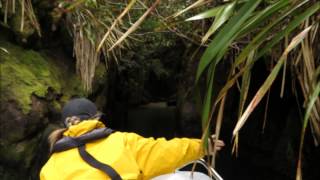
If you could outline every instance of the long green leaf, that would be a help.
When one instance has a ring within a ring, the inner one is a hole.
[[[254,10],[258,5],[261,1],[262,0],[250,0],[244,4],[240,9],[239,12],[234,15],[230,20],[221,30],[215,37],[206,50],[200,60],[200,62],[198,66],[196,77],[196,82],[198,81],[200,77],[203,72],[212,61],[216,61],[213,63],[216,64],[221,60],[214,57],[219,53],[219,51],[226,49],[225,47],[229,47],[228,46],[232,41],[235,37],[233,36],[240,30],[241,26]]]
[[[259,47],[264,41],[268,36],[268,34],[272,28],[280,22],[285,18],[287,17],[296,10],[307,2],[309,1],[307,0],[306,0],[291,8],[290,9],[288,12],[286,12],[268,25],[260,32],[256,35],[250,43],[244,48],[240,54],[236,59],[234,64],[234,68],[238,66],[238,65],[242,63],[252,50],[258,49]]]
[[[227,6],[226,6],[218,12],[215,19],[213,23],[205,35],[202,39],[202,44],[207,41],[210,36],[215,33],[217,29],[221,27],[230,17],[233,13],[234,12],[234,8],[236,4],[234,1],[233,3],[231,3]]]
[[[271,28],[277,24],[282,20],[288,16],[300,7],[309,1],[310,0],[306,0],[293,7],[289,9],[291,10],[282,15],[274,21],[273,21],[256,36],[242,51],[238,57],[236,59],[233,65],[233,67],[231,71],[233,72],[236,67],[240,64],[242,63],[252,50],[257,50],[258,48],[264,41],[267,38],[268,34],[267,34]],[[230,80],[226,83],[226,84],[220,91],[216,100],[214,104],[214,107],[218,103],[227,92],[234,84],[239,77],[250,67],[247,67],[252,65],[248,65],[245,67],[241,68],[239,72]]]
[[[209,116],[210,112],[212,95],[213,89],[213,75],[214,71],[212,70],[213,66],[210,66],[209,69],[209,73],[207,85],[208,90],[207,88],[206,94],[204,99],[204,103],[202,109],[202,123],[203,135],[202,139],[204,147],[205,148],[207,148],[208,144],[207,138],[208,139],[210,133],[209,124],[210,121]]]
[[[172,17],[175,18],[188,11],[192,9],[200,6],[205,4],[209,2],[208,0],[199,0],[197,1],[186,8],[174,14]]]
[[[242,79],[240,95],[239,105],[239,109],[238,116],[240,117],[243,112],[243,110],[247,97],[250,85],[251,75],[251,71],[249,67],[244,73]],[[250,64],[253,60],[255,52],[256,51],[252,51],[249,56],[247,60],[247,63]]]
[[[204,130],[209,118],[210,109],[211,107],[211,103],[213,88],[213,72],[214,74],[213,68],[215,68],[211,65],[209,69],[207,85],[207,89],[205,99],[204,97],[204,102],[202,110],[202,126],[203,130]]]
[[[206,11],[196,15],[185,20],[188,21],[200,20],[213,17],[217,16],[217,14],[218,14],[227,6],[231,4],[228,4],[224,5],[218,6]]]
[[[269,6],[261,11],[256,15],[249,19],[242,28],[241,31],[240,36],[242,36],[247,33],[251,31],[252,29],[256,29],[258,25],[264,22],[265,22],[265,20],[269,18],[277,12],[288,5],[290,1],[288,0],[281,0]]]
[[[303,13],[298,16],[292,21],[289,23],[287,27],[280,32],[276,34],[276,36],[271,40],[273,41],[269,42],[259,53],[258,52],[257,59],[261,57],[275,45],[282,39],[291,32],[297,27],[306,19],[318,11],[319,11],[320,7],[320,2],[317,2],[312,6],[304,11]]]
[[[279,72],[284,63],[284,61],[286,58],[289,52],[293,49],[304,39],[311,28],[311,26],[304,30],[295,37],[293,39],[286,49],[282,55],[274,68],[258,91],[248,106],[246,110],[242,115],[237,123],[235,128],[233,132],[233,136],[235,136],[239,131],[246,121],[249,116],[262,99],[266,93],[273,83]]]
[[[216,63],[212,63],[210,66],[208,73],[208,75],[209,77],[206,78],[210,79],[209,86],[210,89],[208,89],[205,99],[205,108],[202,114],[202,123],[208,126],[212,117],[212,116],[214,109],[213,107],[210,113],[211,101],[212,95],[211,95],[213,90],[212,89],[213,84],[210,84],[213,82],[216,64],[217,64],[217,60]],[[224,53],[227,49],[229,43],[231,43],[235,36],[235,35],[237,32],[235,30],[235,34],[231,34],[231,36],[229,40],[228,39],[226,45],[221,44],[221,48],[222,48],[219,53],[220,54],[224,54]],[[225,12],[229,13],[231,12],[232,14],[235,4],[230,5],[232,6],[228,6],[228,8]],[[246,12],[243,8],[239,11],[244,13]],[[206,137],[207,135],[210,133],[206,131],[204,132]],[[240,23],[234,19],[237,19],[235,18],[232,20],[236,22],[234,23]],[[253,12],[254,8],[252,7],[251,7]],[[249,14],[245,15],[248,16]],[[207,129],[209,128],[204,128]],[[220,56],[219,58],[221,58]],[[242,10],[244,11],[241,11]],[[244,19],[243,20],[244,22]]]
[[[308,101],[306,112],[304,117],[302,130],[301,134],[299,150],[299,154],[297,170],[296,178],[297,180],[301,180],[302,179],[301,164],[302,155],[302,151],[306,128],[308,124],[311,113],[312,110],[316,101],[319,97],[320,93],[320,82],[318,82],[313,92],[310,97],[309,102]]]
[[[306,112],[304,117],[303,126],[304,130],[307,126],[308,120],[311,114],[311,113],[313,106],[318,98],[319,98],[320,88],[320,82],[318,82],[315,87],[314,91],[310,97],[309,103],[308,103]]]

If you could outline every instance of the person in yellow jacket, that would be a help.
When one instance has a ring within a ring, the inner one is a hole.
[[[200,139],[180,138],[176,138],[169,140],[162,138],[155,139],[142,137],[134,133],[120,132],[116,131],[106,137],[85,143],[85,150],[96,160],[110,167],[120,175],[119,179],[130,180],[147,180],[163,174],[174,172],[174,170],[191,161],[201,158],[204,154]],[[83,159],[79,149],[74,148],[52,153],[51,157],[42,168],[40,174],[40,180],[96,180],[111,179],[109,175],[87,163]],[[100,117],[97,113],[97,108],[92,102],[84,98],[78,98],[70,101],[65,105],[62,111],[62,116],[66,128],[54,131],[49,138],[52,149],[57,142],[64,138],[74,139],[106,127],[100,120],[99,122]],[[219,140],[214,143],[216,143],[219,150],[225,144]]]

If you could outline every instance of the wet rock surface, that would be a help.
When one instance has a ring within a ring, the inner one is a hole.
[[[1,179],[21,179],[21,177],[29,177],[32,179],[37,179],[40,166],[44,163],[48,154],[47,137],[50,129],[55,126],[59,125],[60,113],[61,106],[66,100],[75,95],[79,96],[84,93],[81,89],[80,81],[76,77],[75,73],[69,72],[67,66],[56,63],[60,59],[56,59],[44,52],[38,52],[29,49],[25,49],[14,44],[2,36],[0,39],[0,47],[4,49],[0,53],[0,66],[1,70],[0,83],[1,90],[0,107],[0,167],[0,175]]]

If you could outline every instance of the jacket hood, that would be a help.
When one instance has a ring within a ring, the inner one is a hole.
[[[71,126],[62,134],[65,136],[73,137],[77,137],[82,135],[95,129],[102,128],[106,126],[101,122],[96,119],[92,119],[94,120],[87,120],[83,121],[76,125]]]

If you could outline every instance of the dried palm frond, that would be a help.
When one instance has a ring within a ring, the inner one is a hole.
[[[160,0],[156,0],[152,5],[150,8],[148,8],[146,12],[131,26],[117,41],[117,42],[112,45],[108,50],[109,51],[113,50],[116,47],[123,41],[133,32],[136,30],[145,19],[155,8],[160,2]]]
[[[155,9],[156,6],[161,0],[156,0],[136,22],[127,29],[122,21],[125,15],[129,16],[128,12],[135,4],[137,0],[132,0],[121,9],[120,15],[116,18],[112,15],[115,14],[110,11],[112,5],[113,4],[107,1],[99,0],[94,1],[90,0],[76,0],[70,2],[62,1],[59,6],[65,9],[69,16],[67,19],[69,29],[74,39],[74,51],[77,62],[77,72],[79,73],[84,85],[84,89],[87,91],[91,90],[96,67],[99,63],[100,56],[104,55],[106,63],[104,64],[108,65],[108,62],[111,58],[117,61],[117,58],[120,54],[122,48],[130,46],[127,40],[130,36],[142,23],[150,12]]]
[[[32,2],[31,0],[25,0],[25,2],[23,2],[23,0],[21,2],[21,4],[24,4],[24,8],[20,10],[23,12],[25,12],[25,14],[29,20],[30,22],[33,26],[40,37],[41,37],[41,33],[40,26],[33,9]],[[23,32],[23,29],[22,30]]]
[[[77,72],[78,72],[83,83],[83,86],[86,91],[91,91],[96,68],[100,61],[101,55],[104,55],[106,62],[105,64],[108,65],[108,60],[112,58],[116,60],[118,55],[120,52],[120,48],[114,49],[112,52],[107,50],[116,42],[119,37],[123,35],[122,30],[115,24],[113,28],[109,35],[101,45],[99,51],[96,50],[102,40],[105,30],[108,30],[115,18],[108,11],[110,8],[105,1],[100,1],[90,2],[93,4],[86,4],[90,1],[79,0],[81,1],[74,1],[68,4],[66,2],[60,3],[60,7],[63,7],[68,14],[67,19],[67,26],[74,40],[74,53],[77,62],[76,65]]]
[[[301,180],[303,176],[302,175],[302,163],[304,139],[306,130],[309,123],[311,127],[311,130],[315,145],[318,146],[320,141],[320,97],[319,99],[320,91],[320,81],[319,77],[320,73],[320,62],[316,60],[317,54],[317,43],[316,38],[320,36],[318,29],[319,27],[319,22],[310,19],[305,23],[306,27],[310,22],[315,24],[309,36],[303,41],[302,45],[302,49],[296,57],[295,69],[297,70],[298,78],[302,91],[305,101],[304,105],[306,110],[305,111],[301,133],[299,152],[296,179]]]
[[[117,26],[118,22],[120,22],[123,17],[124,16],[125,16],[132,7],[135,4],[136,0],[131,0],[129,4],[127,6],[117,18],[115,19],[110,28],[109,27],[107,32],[103,37],[97,48],[97,51],[101,51],[100,50],[108,37],[114,28]]]
[[[14,4],[16,4],[15,0],[2,0],[0,1],[1,5],[1,8],[4,12],[4,23],[7,24],[8,19],[8,15],[9,17],[10,15],[15,13],[16,5]]]
[[[38,21],[34,12],[32,4],[32,0],[20,0],[16,2],[16,0],[1,0],[1,9],[3,9],[4,13],[4,23],[7,24],[8,22],[8,17],[17,13],[22,13],[18,15],[22,16],[21,17],[20,28],[20,32],[23,32],[24,30],[25,25],[26,21],[32,25],[38,34],[40,36],[41,36],[41,32],[40,25]],[[20,8],[18,11],[17,8]]]
[[[320,61],[316,62],[317,42],[315,39],[320,36],[318,32],[319,23],[318,21],[308,37],[304,41],[302,45],[302,49],[298,55],[297,54],[296,68],[298,71],[298,78],[302,91],[305,101],[304,105],[306,110],[304,115],[303,124],[301,132],[300,144],[296,178],[298,180],[302,180],[302,158],[303,154],[302,149],[303,149],[304,139],[306,130],[309,123],[311,127],[311,130],[315,145],[319,147],[320,135],[320,97],[319,99],[320,91],[320,81],[319,77],[320,73]],[[306,21],[306,25],[308,25],[310,21]],[[316,22],[315,20],[310,22]]]
[[[82,23],[77,25],[74,25],[74,52],[77,60],[76,65],[76,69],[77,69],[81,79],[83,80],[85,90],[90,90],[92,85],[93,76],[94,76],[95,69],[99,62],[100,52],[96,52],[95,49],[95,44],[91,42],[89,38],[84,35],[84,31]]]
[[[315,46],[317,42],[315,41],[315,37],[320,35],[317,34],[319,26],[318,22],[312,30],[309,36],[303,41],[302,45],[302,49],[297,56],[297,62],[296,66],[298,77],[299,82],[302,90],[305,101],[305,106],[308,101],[311,95],[314,91],[316,87],[316,85],[319,81],[317,78],[317,70],[320,66],[320,63],[316,61],[316,51]],[[314,143],[318,146],[320,142],[320,100],[319,96],[318,96],[310,113],[310,122],[313,138],[314,136]]]

